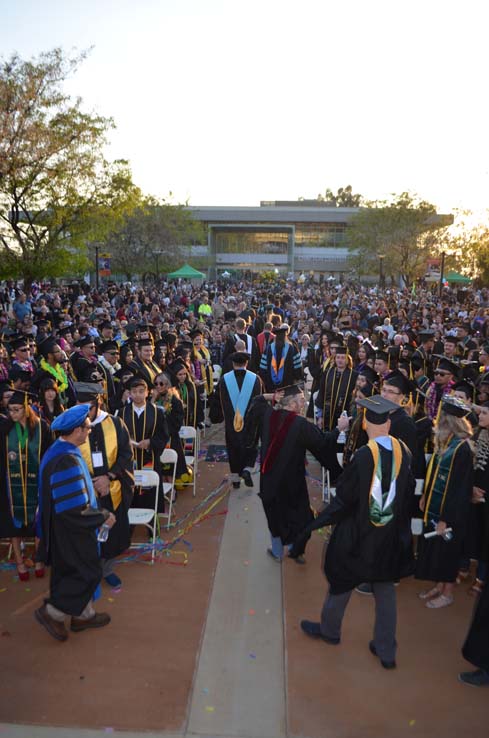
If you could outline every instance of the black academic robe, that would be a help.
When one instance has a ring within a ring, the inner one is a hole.
[[[272,378],[271,368],[272,358],[272,346],[274,344],[278,363],[279,364],[284,344],[281,344],[279,339],[276,338],[274,342],[268,346],[266,353],[264,352],[261,358],[259,370],[259,374],[264,383],[266,392],[272,392],[283,387],[289,386],[303,379],[303,374],[302,363],[299,352],[292,342],[288,341],[289,347],[284,363],[283,372],[281,381],[275,384]]]
[[[128,515],[128,511],[132,504],[134,488],[134,462],[128,429],[119,417],[104,414],[103,421],[92,423],[92,429],[87,441],[80,449],[89,468],[92,479],[109,473],[115,477],[110,484],[110,494],[105,496],[97,495],[99,507],[115,514],[116,524],[111,528],[107,541],[101,544],[101,556],[105,559],[112,559],[126,550],[130,544],[130,535]],[[102,465],[95,466],[100,460]]]
[[[112,414],[115,412],[118,406],[117,395],[117,388],[114,376],[108,368],[103,364],[100,361],[98,365],[102,372],[103,376],[104,398],[108,412]]]
[[[475,606],[473,617],[462,651],[464,658],[475,666],[489,672],[489,587],[486,583]]]
[[[204,409],[201,397],[194,382],[187,377],[183,386],[176,383],[175,387],[178,393],[183,406],[184,416],[184,420],[183,425],[196,428],[204,422]]]
[[[180,398],[176,390],[172,388],[169,403],[167,399],[160,398],[155,404],[163,409],[167,423],[170,440],[170,447],[177,452],[178,460],[177,459],[176,478],[180,477],[187,472],[187,468],[182,440],[179,435],[179,431],[184,423],[184,409]]]
[[[439,519],[453,529],[453,538],[449,541],[445,541],[440,535],[426,540],[422,534],[418,541],[418,556],[415,573],[417,579],[446,583],[455,582],[459,567],[469,517],[473,487],[473,455],[469,443],[465,441],[454,456],[445,496],[445,503]],[[435,529],[430,525],[426,525],[422,533],[431,532]],[[436,462],[431,468],[430,478],[436,473],[437,465]],[[429,477],[427,477],[424,489],[428,489]]]
[[[71,367],[75,378],[77,382],[97,383],[103,381],[104,377],[103,367],[96,361],[90,361],[78,353],[74,353],[70,358]]]
[[[135,376],[143,378],[150,388],[153,387],[155,379],[162,371],[160,367],[153,360],[147,361],[143,361],[141,358],[137,357],[129,364],[129,368]]]
[[[14,424],[10,418],[3,421],[0,425],[0,538],[21,537],[35,537],[34,516],[29,524],[19,528],[15,526],[12,517],[8,494],[7,479],[7,475],[10,470],[10,462],[8,458],[8,439],[10,431],[14,428]],[[53,441],[53,438],[49,428],[49,424],[45,420],[39,419],[39,440],[38,463],[33,463],[30,457],[29,462],[28,473],[38,475],[40,463],[44,454]]]
[[[404,442],[411,453],[411,464],[416,456],[417,446],[417,432],[416,425],[413,419],[402,406],[389,415],[391,423],[389,434],[395,438]]]
[[[66,452],[47,462],[42,468],[41,536],[40,559],[51,566],[50,595],[47,601],[61,611],[78,617],[92,598],[102,578],[102,571],[97,540],[97,530],[106,519],[106,513],[89,505],[89,495],[84,472],[79,460],[70,450],[76,448],[59,439],[58,444],[66,444]]]
[[[321,374],[319,390],[315,403],[316,407],[323,413],[323,426],[325,430],[331,430],[336,427],[338,419],[342,412],[349,409],[358,373],[350,368],[345,368],[343,372],[339,372],[333,365]]]
[[[291,544],[313,517],[310,505],[306,480],[305,459],[307,451],[311,452],[320,463],[327,468],[336,463],[336,444],[338,432],[324,433],[304,418],[284,410],[273,410],[262,396],[257,396],[251,404],[245,420],[245,442],[248,448],[255,446],[261,438],[261,452],[260,495],[267,519],[269,529],[273,537],[280,537],[284,545]],[[265,464],[272,440],[271,431],[272,416],[275,412],[281,414],[278,418],[281,424],[287,421],[289,416],[294,416],[285,436],[280,435],[270,468]]]
[[[228,337],[224,346],[222,357],[223,372],[232,369],[232,363],[230,359],[230,355],[236,351],[235,345],[238,340],[242,340],[245,344],[245,351],[251,355],[248,364],[248,369],[256,373],[258,370],[261,356],[256,339],[247,333],[243,334],[235,333]]]
[[[324,571],[329,583],[331,594],[340,594],[351,590],[363,582],[392,582],[412,574],[413,564],[410,506],[415,484],[411,469],[411,454],[402,443],[402,461],[396,483],[396,495],[393,505],[394,518],[384,526],[376,526],[370,521],[369,510],[370,487],[374,470],[372,453],[367,446],[358,449],[353,458],[337,481],[335,497],[295,542],[291,555],[296,556],[302,547],[304,538],[313,530],[329,525],[335,526],[326,550],[324,561]],[[392,462],[392,452],[380,446],[380,455],[382,474],[382,491],[387,491],[391,480]]]
[[[139,415],[134,411],[132,403],[125,404],[119,415],[128,429],[131,440],[139,442],[149,438],[150,444],[147,450],[141,449],[133,446],[134,468],[140,470],[145,468],[153,470],[161,475],[162,469],[160,457],[168,442],[169,438],[168,426],[163,410],[150,403],[146,402],[144,411]],[[155,490],[146,490],[136,486],[133,502],[133,507],[154,507],[154,500]],[[163,501],[160,495],[159,510],[163,511]]]
[[[244,443],[244,428],[240,431],[236,431],[234,427],[234,420],[235,414],[223,375],[219,383],[218,392],[222,414],[220,422],[224,419],[225,427],[225,440],[228,453],[229,466],[232,473],[238,474],[246,467],[253,467],[256,460],[256,449],[246,447]],[[259,377],[255,374],[255,380],[248,404],[246,409],[249,407],[254,398],[262,393],[262,383]],[[245,376],[245,369],[238,369],[233,371],[236,378],[237,386],[241,389]],[[243,413],[243,421],[246,412]]]

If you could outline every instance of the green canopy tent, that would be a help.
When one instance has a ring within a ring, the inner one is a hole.
[[[444,278],[444,280],[450,283],[465,284],[470,284],[472,280],[470,278],[453,271],[449,271]]]
[[[205,274],[195,269],[189,265],[187,263],[179,269],[167,275],[169,279],[191,279],[205,279]]]

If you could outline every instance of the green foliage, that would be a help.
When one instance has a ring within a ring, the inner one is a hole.
[[[55,277],[82,271],[87,265],[85,244],[88,239],[99,238],[119,220],[128,207],[132,208],[141,195],[133,183],[129,167],[126,161],[107,162],[102,154],[107,132],[114,127],[113,120],[82,111],[80,99],[72,99],[63,92],[62,83],[83,61],[85,54],[68,60],[60,49],[55,49],[27,62],[15,55],[0,64],[0,276],[23,278],[28,285],[34,278]]]
[[[437,214],[434,206],[403,191],[400,195],[393,195],[391,201],[383,201],[366,202],[364,207],[354,216],[348,231],[348,243],[351,251],[363,266],[363,273],[379,273],[379,255],[383,257],[383,274],[394,277],[401,276],[408,286],[417,277],[422,275],[426,270],[427,259],[432,255],[437,253],[439,239],[451,220],[443,221]]]
[[[485,217],[477,217],[469,211],[465,210],[456,211],[454,225],[446,231],[441,244],[447,255],[448,269],[452,268],[472,278],[476,278],[484,285],[489,285],[489,211],[485,211]]]
[[[112,231],[103,242],[103,248],[112,254],[111,268],[113,272],[125,274],[129,281],[135,273],[141,274],[150,273],[158,274],[170,272],[181,266],[182,262],[190,259],[188,247],[193,244],[205,243],[205,232],[202,224],[194,219],[184,205],[177,205],[148,196],[135,208],[125,215],[118,228]],[[192,265],[197,268],[207,266],[207,257],[196,258],[191,256]]]
[[[354,194],[351,185],[348,185],[344,188],[339,188],[336,194],[329,189],[326,189],[324,197],[320,196],[317,199],[322,199],[328,203],[336,207],[360,207],[363,201],[363,196],[360,194]]]

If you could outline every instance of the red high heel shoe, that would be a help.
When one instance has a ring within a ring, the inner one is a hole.
[[[43,566],[44,567],[35,568],[35,577],[38,578],[43,578],[45,575],[45,567]]]
[[[24,571],[20,571],[19,567],[17,567],[17,571],[19,580],[20,581],[24,582],[29,581],[29,572],[28,570]]]

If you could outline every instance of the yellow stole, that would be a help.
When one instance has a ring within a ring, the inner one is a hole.
[[[115,425],[112,419],[108,416],[100,423],[103,432],[104,444],[109,471],[117,460],[118,450],[117,435]],[[110,494],[114,511],[119,507],[122,497],[121,484],[120,480],[115,479],[110,481]],[[80,447],[80,450],[89,470],[91,476],[93,477],[94,473],[89,437]]]

